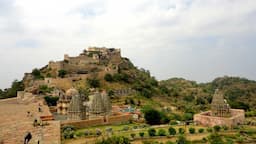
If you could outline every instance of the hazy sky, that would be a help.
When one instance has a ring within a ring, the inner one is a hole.
[[[8,87],[14,79],[22,79],[24,72],[30,72],[34,68],[39,68],[46,65],[51,60],[62,60],[65,53],[73,56],[77,55],[85,48],[92,46],[121,48],[122,55],[129,58],[137,66],[150,70],[153,75],[159,80],[174,77],[180,77],[201,82],[212,81],[215,77],[227,75],[244,77],[256,80],[256,0],[39,0],[0,0],[0,88]]]

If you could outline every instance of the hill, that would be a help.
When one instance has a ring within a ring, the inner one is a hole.
[[[109,94],[113,103],[118,104],[129,104],[141,107],[147,105],[153,105],[155,108],[160,109],[166,108],[171,109],[175,112],[195,113],[201,111],[209,109],[209,108],[214,90],[218,88],[224,93],[226,99],[232,108],[242,108],[246,110],[256,110],[256,82],[248,79],[236,77],[230,77],[226,76],[217,78],[211,82],[207,83],[198,83],[180,78],[173,78],[166,80],[158,81],[151,75],[149,71],[141,68],[137,68],[128,58],[122,57],[120,49],[108,48],[89,47],[88,49],[83,51],[80,55],[73,57],[64,54],[64,60],[55,62],[51,61],[45,66],[41,68],[35,68],[29,73],[25,73],[24,78],[20,81],[15,80],[10,89],[0,90],[0,98],[16,97],[18,91],[24,91],[35,95],[54,96],[58,96],[57,94],[62,92],[63,93],[73,87],[77,89],[82,93],[84,92],[105,91]]]

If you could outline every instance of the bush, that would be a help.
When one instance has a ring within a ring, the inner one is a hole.
[[[44,78],[41,74],[40,70],[36,69],[33,69],[32,74],[33,75],[35,79],[43,79]]]
[[[95,88],[101,87],[100,86],[100,81],[98,79],[94,78],[90,79],[91,78],[87,78],[87,83],[90,87]]]
[[[166,136],[166,131],[163,129],[159,129],[158,132],[158,136]]]
[[[207,130],[207,132],[212,132],[213,131],[212,128],[208,127]]]
[[[105,73],[104,79],[108,82],[113,82],[114,79],[113,78],[111,74],[107,73],[106,75]]]
[[[100,129],[96,129],[95,134],[98,136],[100,136],[102,133]]]
[[[122,130],[124,131],[128,131],[129,129],[129,127],[128,126],[124,126]]]
[[[143,111],[145,116],[144,117],[146,121],[147,124],[153,125],[160,124],[161,122],[161,116],[160,112],[152,108],[147,108],[149,109],[146,109]]]
[[[193,127],[189,128],[189,132],[190,134],[194,134],[195,132],[195,128],[191,128]]]
[[[213,128],[215,132],[219,132],[221,129],[222,128],[218,125],[215,125]]]
[[[139,134],[141,138],[144,137],[144,132],[140,132]]]
[[[57,104],[58,99],[59,101],[59,97],[57,97],[45,96],[44,98],[48,106],[56,106]]]
[[[182,135],[178,136],[178,139],[176,141],[177,144],[187,144],[188,142],[186,139],[186,137]]]
[[[208,138],[208,142],[211,144],[223,144],[224,142],[219,134],[215,133],[212,133]]]
[[[130,144],[130,140],[126,137],[122,136],[112,136],[114,137],[110,137],[106,139],[102,139],[101,141],[96,142],[96,144]]]
[[[148,131],[148,135],[151,136],[156,136],[156,130],[154,128],[150,128]]]
[[[180,128],[178,129],[179,133],[180,134],[184,134],[185,133],[185,129],[184,128]]]
[[[168,130],[170,135],[176,135],[176,129],[172,127],[168,127],[170,128]]]
[[[133,139],[136,135],[135,133],[134,133],[132,133],[130,134]]]
[[[223,127],[222,125],[223,130],[225,130],[225,131],[229,129],[228,126],[224,125]]]
[[[198,131],[199,133],[203,133],[204,131],[203,127],[202,129],[201,127]]]
[[[62,78],[64,78],[67,73],[67,71],[62,69],[58,71],[58,76]]]

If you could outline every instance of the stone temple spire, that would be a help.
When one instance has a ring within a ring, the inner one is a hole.
[[[96,92],[92,101],[90,112],[95,115],[100,115],[105,112],[104,103],[103,103],[101,94],[98,92]]]
[[[68,119],[71,120],[82,120],[86,119],[86,106],[82,103],[84,102],[82,97],[76,90],[76,93],[73,89],[74,92],[72,96],[72,97],[69,108],[68,109]]]
[[[211,106],[212,116],[221,117],[226,117],[230,116],[230,108],[223,96],[223,94],[217,89],[216,89],[214,94],[212,100]]]
[[[102,94],[102,99],[104,106],[106,116],[107,115],[111,114],[112,107],[111,104],[110,99],[107,93],[105,92],[107,91],[103,91]]]

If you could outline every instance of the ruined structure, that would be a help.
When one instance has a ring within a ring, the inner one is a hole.
[[[194,117],[194,121],[198,124],[200,124],[206,126],[225,125],[225,126],[232,127],[241,124],[243,124],[245,119],[245,114],[244,110],[240,109],[231,109],[229,105],[224,98],[222,93],[217,89],[214,94],[213,97],[210,111],[203,112],[199,114],[195,114]]]
[[[60,97],[59,95],[59,99],[57,103],[57,113],[62,115],[66,115],[67,114],[69,105],[72,98],[72,96],[76,95],[79,93],[74,89],[73,88],[68,90],[67,91],[64,95],[64,93],[61,93]]]
[[[48,87],[52,87],[60,89],[65,90],[65,91],[71,88],[74,81],[77,81],[86,79],[92,75],[109,73],[112,74],[117,73],[119,64],[122,62],[121,52],[120,49],[101,47],[103,48],[95,47],[89,47],[86,51],[86,48],[79,56],[72,57],[66,54],[64,56],[64,60],[60,61],[50,61],[49,64],[40,69],[41,74],[40,78],[36,78],[32,73],[25,73],[23,81],[25,87],[25,91],[30,93],[37,94],[38,89],[42,85],[47,85]],[[65,74],[61,76],[59,75],[60,71],[64,72]]]

